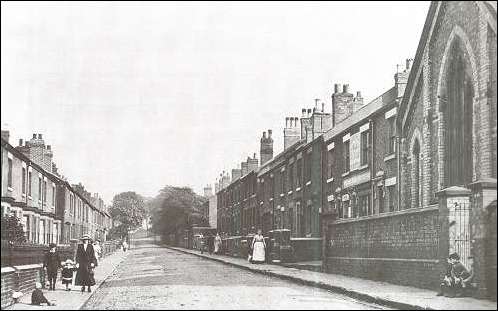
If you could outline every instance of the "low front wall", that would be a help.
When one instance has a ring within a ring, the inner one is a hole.
[[[293,251],[293,261],[297,262],[302,261],[313,261],[322,260],[322,238],[291,238],[290,241]]]
[[[333,221],[323,224],[327,226],[326,252],[324,266],[324,270],[329,273],[336,273],[405,285],[433,289],[437,288],[442,272],[439,253],[440,249],[439,243],[441,228],[439,217],[439,211],[437,207],[430,207],[422,209],[407,210],[357,219]]]
[[[36,281],[44,284],[44,272],[41,264],[34,264],[30,265],[26,265],[2,268],[1,275],[1,307],[4,308],[10,305],[14,302],[11,294],[15,291],[19,291],[26,295],[30,295],[33,290],[34,290]]]
[[[25,264],[2,267],[1,272],[1,307],[2,309],[10,305],[14,302],[12,296],[13,292],[17,291],[21,292],[25,295],[30,295],[35,287],[35,283],[39,282],[45,287],[45,272],[41,263],[43,260],[43,252],[47,250],[47,246],[29,245],[11,247],[15,254],[10,260],[20,263],[30,262],[29,264]],[[66,259],[74,259],[74,246],[57,246],[62,262]],[[102,244],[103,256],[108,256],[117,250],[118,241],[107,241]],[[59,268],[57,280],[60,281],[60,274],[61,270]],[[34,257],[28,258],[30,253]]]

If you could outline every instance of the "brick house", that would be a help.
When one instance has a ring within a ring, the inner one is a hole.
[[[93,237],[105,240],[105,236],[112,224],[102,199],[90,196],[80,184],[80,188],[71,186],[63,177],[58,174],[56,167],[52,160],[53,155],[50,145],[46,145],[41,134],[33,134],[33,138],[23,144],[22,138],[16,148],[9,144],[8,131],[2,131],[2,217],[12,212],[21,220],[28,241],[37,244],[46,244],[50,243],[67,244],[73,239],[79,238],[82,234],[87,233]]]
[[[29,158],[17,148],[10,145],[8,131],[2,131],[1,150],[2,148],[2,195],[1,199],[2,213],[2,217],[13,212],[20,219],[26,233],[27,240],[37,244],[60,243],[61,239],[61,218],[56,215],[57,204],[56,203],[56,191],[57,177]],[[36,139],[42,139],[40,134]],[[40,153],[44,152],[43,148]],[[22,139],[20,143],[22,146]]]

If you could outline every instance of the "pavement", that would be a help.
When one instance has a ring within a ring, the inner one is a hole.
[[[374,281],[342,275],[317,272],[269,264],[252,264],[241,258],[237,258],[221,255],[211,255],[207,253],[201,254],[198,250],[193,250],[167,246],[163,246],[167,248],[188,254],[192,254],[203,258],[217,261],[225,264],[270,276],[293,281],[298,283],[321,288],[345,295],[356,299],[397,309],[418,309],[441,310],[497,310],[497,303],[492,301],[472,298],[468,297],[460,298],[437,297],[435,291]]]
[[[144,241],[136,241],[128,256],[84,305],[82,310],[116,310],[129,309],[149,310],[164,309],[187,310],[191,309],[238,310],[299,309],[346,310],[386,309],[385,307],[372,304],[316,287],[308,286],[294,282],[257,273],[185,253],[151,244]]]
[[[119,264],[125,259],[129,252],[123,252],[118,250],[112,254],[105,257],[99,261],[99,265],[95,269],[95,275],[96,285],[92,287],[92,292],[86,292],[82,293],[80,290],[81,286],[73,286],[71,291],[66,291],[64,286],[58,278],[55,291],[42,290],[46,298],[57,305],[53,306],[37,306],[31,305],[31,293],[24,293],[19,302],[6,308],[6,310],[79,310],[91,296],[95,294],[98,290],[98,289],[108,276],[110,276]]]

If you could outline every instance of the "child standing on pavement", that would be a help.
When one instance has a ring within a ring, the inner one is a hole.
[[[61,271],[62,280],[62,284],[65,284],[66,288],[66,292],[71,290],[70,285],[72,284],[73,274],[76,269],[71,259],[67,259],[63,266],[62,273]]]

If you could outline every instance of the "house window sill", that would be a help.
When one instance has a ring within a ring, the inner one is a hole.
[[[284,193],[282,193],[281,192],[280,197],[284,197]]]
[[[13,188],[12,187],[8,187],[7,190],[11,192],[13,191]]]
[[[313,182],[310,181],[306,182],[305,186],[306,185],[307,186],[311,185],[311,183]]]
[[[326,183],[329,183],[333,181],[335,179],[332,177],[328,179],[327,179]]]
[[[348,171],[344,173],[340,176],[344,177],[349,175],[350,173],[350,171]]]
[[[301,187],[299,187],[294,190],[297,192],[301,190]]]
[[[293,193],[292,189],[291,192],[290,190],[287,194],[289,195]]]

